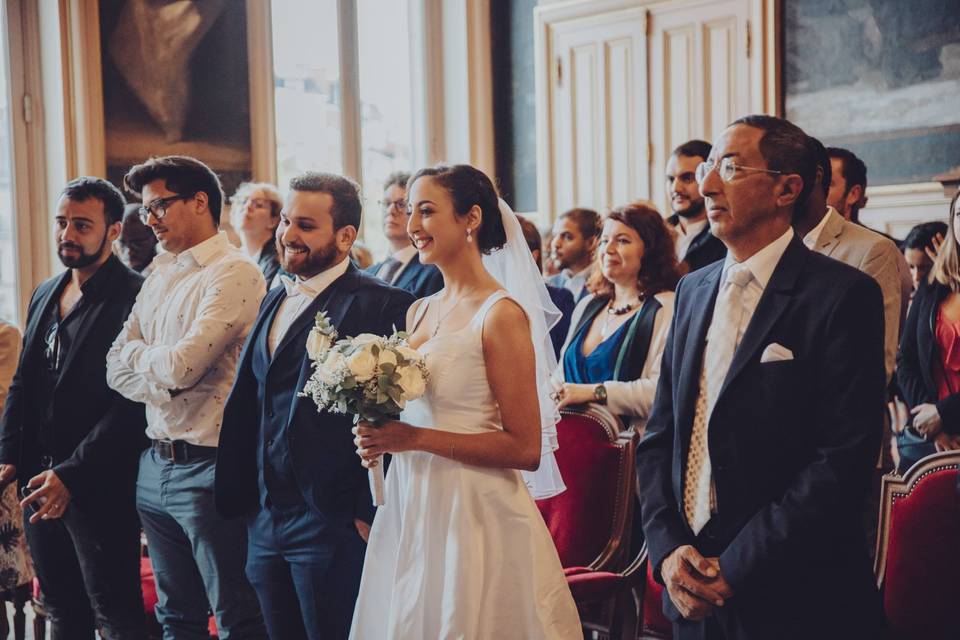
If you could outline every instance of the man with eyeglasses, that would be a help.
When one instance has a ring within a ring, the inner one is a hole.
[[[817,169],[804,132],[784,119],[757,115],[740,118],[723,132],[696,173],[712,231],[729,249],[726,259],[686,276],[678,286],[673,326],[667,339],[656,400],[636,454],[642,516],[654,578],[665,584],[664,607],[676,638],[728,639],[883,638],[882,609],[864,539],[860,515],[879,445],[884,411],[883,298],[876,281],[854,268],[809,250],[790,226],[814,186]]]
[[[667,220],[676,232],[676,250],[677,258],[684,266],[687,272],[693,271],[724,258],[726,254],[726,246],[710,232],[703,197],[700,193],[695,174],[698,165],[706,160],[710,153],[711,147],[710,143],[700,140],[691,140],[675,148],[667,162],[666,171],[667,188],[673,214]]]
[[[17,479],[22,489],[26,537],[55,639],[91,638],[98,628],[103,638],[141,640],[145,635],[139,568],[139,525],[134,502],[138,457],[144,447],[144,405],[124,398],[106,385],[105,355],[132,308],[144,278],[123,265],[112,252],[112,243],[119,236],[125,200],[118,189],[105,180],[85,176],[67,183],[58,202],[54,229],[58,258],[68,270],[40,284],[30,300],[21,359],[9,391],[0,430],[0,484]]]
[[[146,404],[147,433],[152,445],[141,456],[137,488],[137,507],[146,535],[159,597],[156,614],[167,638],[206,638],[209,610],[213,610],[221,637],[266,638],[258,600],[244,573],[246,529],[243,521],[220,518],[213,504],[213,486],[218,442],[225,401],[231,389],[242,344],[256,316],[266,288],[260,269],[218,230],[223,197],[220,180],[206,165],[188,156],[156,157],[133,167],[124,178],[125,187],[142,198],[141,218],[153,231],[165,251],[154,259],[153,270],[107,356],[107,382],[127,398]]]
[[[366,273],[376,276],[387,283],[410,292],[418,299],[429,296],[443,288],[443,278],[436,266],[420,264],[418,253],[407,233],[407,216],[406,185],[410,175],[403,172],[395,172],[388,177],[384,185],[383,199],[379,202],[383,215],[383,230],[391,248],[391,255],[385,260],[367,269]]]

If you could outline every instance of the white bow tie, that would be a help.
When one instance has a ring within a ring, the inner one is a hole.
[[[301,281],[295,279],[285,275],[281,275],[280,280],[284,287],[287,297],[294,297],[298,295],[303,295],[311,299],[315,298],[317,293]]]

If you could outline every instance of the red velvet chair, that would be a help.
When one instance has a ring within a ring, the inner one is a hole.
[[[608,615],[599,623],[589,619],[582,620],[584,627],[590,631],[597,631],[610,640],[634,640],[638,628],[637,595],[642,599],[643,595],[646,560],[646,547],[644,546],[635,559],[621,572],[601,571],[592,571],[583,567],[566,569],[567,582],[576,603],[581,611],[589,607],[609,609]]]
[[[637,436],[631,431],[623,431],[621,421],[602,406],[589,405],[582,408],[563,410],[557,428],[559,444],[556,459],[567,489],[559,495],[537,503],[555,543],[563,568],[580,567],[595,571],[616,571],[622,569],[625,562],[624,555],[629,545],[629,525],[635,483],[634,460]]]
[[[933,640],[960,638],[960,624],[956,614],[958,583],[960,579],[960,556],[957,552],[960,539],[960,495],[957,484],[960,465],[960,451],[935,454],[920,461],[910,468],[903,477],[892,474],[883,477],[875,570],[892,638]]]
[[[641,613],[639,623],[639,638],[672,639],[672,624],[663,613],[662,606],[662,595],[665,588],[653,578],[652,567],[645,556],[644,579],[645,577],[644,587],[641,593]]]

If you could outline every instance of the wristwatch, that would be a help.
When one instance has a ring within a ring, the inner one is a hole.
[[[607,400],[607,390],[603,384],[598,384],[594,389],[594,394],[596,402],[602,404],[606,404]]]

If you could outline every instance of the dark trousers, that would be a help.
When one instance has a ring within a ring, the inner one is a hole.
[[[52,637],[58,640],[92,640],[96,628],[100,629],[102,637],[108,640],[142,640],[146,637],[144,611],[140,581],[140,533],[132,496],[123,501],[116,501],[92,510],[72,501],[61,518],[29,524],[30,510],[24,512],[24,529],[37,576],[40,582],[47,614],[52,626]]]
[[[261,509],[251,520],[248,530],[248,554],[246,572],[257,593],[271,639],[296,640],[333,640],[348,637],[359,588],[366,546],[352,521],[325,519],[303,505],[298,507]]]

